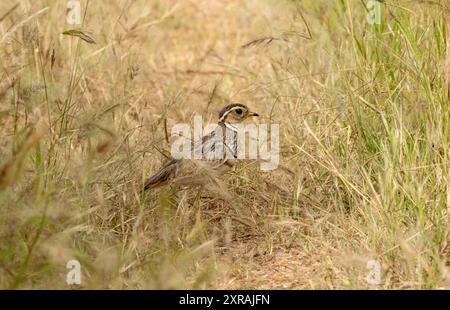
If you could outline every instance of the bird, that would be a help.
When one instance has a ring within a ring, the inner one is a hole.
[[[200,159],[173,158],[169,158],[158,171],[148,178],[144,183],[143,187],[144,191],[164,186],[170,184],[175,184],[183,186],[210,186],[217,183],[218,178],[231,168],[237,163],[238,145],[238,130],[235,125],[241,123],[250,117],[259,116],[259,114],[251,111],[246,105],[239,103],[233,103],[227,105],[219,112],[217,125],[214,130],[200,139],[193,142],[194,155],[200,153]]]

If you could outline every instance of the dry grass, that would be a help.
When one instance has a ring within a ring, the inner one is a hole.
[[[82,32],[62,34],[74,27],[67,24],[65,1],[1,1],[0,6],[0,273],[0,288],[65,288],[66,262],[78,258],[82,267],[82,288],[450,288],[449,210],[450,206],[449,85],[448,1],[384,1],[381,25],[367,25],[364,1],[275,1],[271,0],[229,1],[81,1],[83,12]],[[164,159],[162,153],[170,148],[164,131],[175,123],[189,122],[196,113],[214,121],[219,110],[227,101],[243,102],[262,115],[261,121],[281,124],[281,167],[273,172],[260,172],[256,163],[244,163],[225,178],[233,203],[207,193],[199,197],[194,190],[175,192],[165,189],[142,196],[140,189],[143,179],[156,170]],[[383,266],[382,285],[372,287],[366,283],[366,262],[376,258]]]

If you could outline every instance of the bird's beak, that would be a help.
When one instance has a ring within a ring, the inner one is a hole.
[[[253,116],[257,116],[256,117],[260,115],[254,112],[249,112],[248,115],[249,117]]]

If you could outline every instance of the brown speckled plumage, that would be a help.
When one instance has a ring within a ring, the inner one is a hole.
[[[215,130],[205,136],[199,141],[194,141],[194,150],[201,151],[203,155],[202,159],[195,160],[189,159],[169,159],[156,173],[146,180],[144,184],[144,190],[156,188],[171,183],[182,185],[199,185],[214,182],[216,178],[224,173],[233,166],[237,158],[237,133],[227,121],[231,119],[235,122],[239,122],[251,116],[258,116],[258,114],[250,112],[248,108],[244,105],[235,103],[224,107],[219,114],[219,120],[218,125]]]

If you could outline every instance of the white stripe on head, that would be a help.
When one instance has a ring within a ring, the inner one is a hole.
[[[223,109],[221,113],[222,114],[219,119],[219,122],[224,122],[224,121],[228,115],[230,113],[235,110],[239,109],[244,110],[248,110],[248,109],[245,105],[239,104],[231,104],[232,107],[224,111]],[[227,105],[226,109],[228,107]]]

